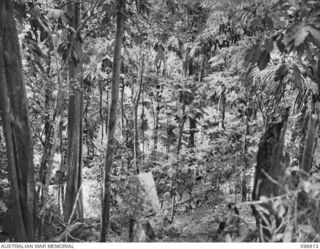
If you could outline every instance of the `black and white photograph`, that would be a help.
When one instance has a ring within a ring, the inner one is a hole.
[[[0,0],[0,247],[10,249],[26,248],[30,249],[73,248],[89,243],[101,248],[104,242],[114,246],[155,243],[159,246],[215,246],[238,246],[295,244],[297,248],[318,249],[320,243],[320,0]]]

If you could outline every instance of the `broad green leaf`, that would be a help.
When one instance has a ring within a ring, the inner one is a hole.
[[[270,60],[270,53],[268,53],[268,52],[264,50],[261,55],[258,61],[258,68],[261,70],[265,69],[267,66]]]
[[[300,70],[296,64],[295,63],[292,67],[292,81],[294,84],[294,86],[300,90],[302,89],[302,74]]]
[[[285,50],[285,45],[283,41],[281,40],[283,39],[279,39],[277,42],[277,46],[280,52],[283,53]]]
[[[270,18],[267,14],[264,19],[264,21],[266,25],[269,29],[273,29],[274,28],[274,24],[272,18]]]
[[[308,26],[300,26],[296,33],[295,33],[294,37],[294,41],[295,47],[299,47],[305,40],[309,33]]]
[[[289,71],[289,69],[287,65],[286,64],[282,64],[278,69],[276,72],[276,77],[279,81],[280,80],[287,76],[287,75]]]
[[[296,49],[298,57],[300,57],[300,59],[303,55],[306,49],[306,46],[303,46],[306,44],[303,43],[296,48]]]
[[[245,60],[250,63],[256,63],[259,59],[260,58],[262,53],[260,45],[253,45],[255,46],[251,47],[245,57]]]
[[[265,43],[266,50],[269,54],[273,49],[273,40],[274,39],[270,38],[266,40]]]
[[[51,36],[52,44],[54,49],[57,49],[59,40],[57,35],[56,34],[52,34]]]

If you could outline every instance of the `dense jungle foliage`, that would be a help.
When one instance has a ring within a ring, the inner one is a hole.
[[[320,149],[318,145],[320,113],[320,2],[313,0],[168,0],[164,1],[148,0],[1,0],[0,8],[0,241],[145,242],[191,241],[204,242],[320,242]]]

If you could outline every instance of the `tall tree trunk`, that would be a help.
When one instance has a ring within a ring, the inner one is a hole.
[[[203,82],[204,77],[205,73],[205,69],[207,60],[207,57],[204,53],[202,60],[200,71],[199,78],[199,82]]]
[[[122,84],[121,91],[121,98],[120,102],[121,108],[121,132],[123,141],[126,141],[126,136],[124,120],[125,119],[124,102],[124,94],[125,84]]]
[[[183,132],[184,128],[185,120],[185,108],[186,106],[184,102],[182,104],[181,117],[180,115],[179,129],[177,145],[177,156],[179,156],[182,145]]]
[[[82,116],[83,94],[82,90],[83,86],[82,71],[82,47],[81,42],[79,39],[79,34],[76,32],[70,35],[69,39],[71,46],[71,54],[77,54],[77,62],[73,57],[69,62],[69,72],[70,90],[68,112],[68,137],[67,160],[67,178],[65,198],[64,209],[64,218],[65,222],[69,222],[78,191],[80,191],[81,182],[82,160]],[[81,16],[80,13],[80,2],[69,2],[67,5],[67,10],[70,22],[70,26],[75,30],[79,29]],[[78,218],[83,219],[82,200],[80,197],[77,206]],[[72,219],[76,217],[71,217]]]
[[[134,240],[134,229],[135,219],[132,217],[130,217],[129,220],[129,234],[128,238],[129,242],[133,242]]]
[[[178,128],[178,133],[176,149],[176,155],[179,162],[180,149],[181,151],[182,144],[183,134],[186,117],[185,110],[187,105],[191,104],[192,100],[190,102],[187,93],[181,92],[180,99],[180,103],[182,103],[182,108],[179,119]],[[190,77],[193,75],[194,71],[193,62],[192,58],[189,57],[189,51],[187,50],[185,55],[185,59],[183,65],[184,72],[185,76],[189,76]],[[194,133],[192,133],[193,127],[197,126],[196,125],[196,120],[192,118],[189,118],[190,122],[190,132],[189,143],[190,147],[194,147]],[[171,212],[171,222],[173,222],[174,217],[176,210],[176,191],[173,191],[172,205]]]
[[[159,109],[160,111],[158,100],[156,104],[156,109],[154,121],[154,125],[153,140],[153,164],[155,167],[157,163],[158,145],[158,139],[159,121]]]
[[[51,81],[48,81],[45,86],[45,108],[44,125],[45,123],[44,129],[45,139],[49,139],[50,135],[51,128],[50,117],[50,111],[49,113],[50,108],[50,104],[52,97],[52,85]],[[47,76],[50,77],[52,55],[51,57],[51,49],[48,53],[47,71],[46,72]]]
[[[52,138],[52,143],[48,154],[46,170],[45,170],[43,186],[43,192],[41,198],[41,204],[40,209],[41,207],[40,214],[41,212],[39,231],[39,239],[42,240],[42,236],[44,221],[46,213],[46,204],[48,200],[49,187],[53,166],[54,156],[56,152],[56,149],[58,145],[58,139],[61,122],[62,118],[63,104],[63,78],[60,73],[58,67],[57,71],[58,75],[58,91],[56,103],[56,108],[54,116],[54,123],[53,128],[51,133],[50,131],[49,137]],[[60,190],[58,187],[58,193]],[[58,202],[60,201],[58,197]]]
[[[311,171],[314,151],[316,143],[315,142],[318,135],[319,124],[320,118],[320,103],[318,99],[315,104],[315,113],[311,115],[310,114],[308,129],[307,129],[303,152],[302,157],[301,167],[304,172],[308,174]],[[306,193],[302,191],[298,193],[298,210],[303,210],[308,207],[308,202],[309,204],[307,192]],[[307,180],[308,177],[304,174],[302,174],[302,179]]]
[[[197,122],[195,118],[193,118],[189,117],[189,121],[190,135],[189,140],[188,147],[193,148],[195,147],[195,137],[196,131],[197,125],[196,127]]]
[[[302,157],[302,161],[301,166],[302,166],[302,170],[308,173],[311,171],[312,165],[313,157],[315,142],[316,139],[318,134],[319,122],[319,117],[320,113],[319,107],[318,107],[315,114],[310,115],[309,123],[307,133],[306,132],[305,144]],[[320,102],[315,104],[320,105]]]
[[[51,130],[52,130],[49,111],[50,109],[50,102],[52,98],[52,93],[51,86],[47,81],[45,92],[45,105],[44,126],[44,135],[45,137],[43,147],[43,152],[40,164],[39,179],[40,184],[45,184],[45,174],[49,155],[51,144]],[[49,53],[49,60],[48,64],[47,75],[49,75],[51,67],[51,50]],[[37,197],[41,199],[41,188],[40,186],[37,190]]]
[[[122,41],[124,32],[125,14],[125,0],[118,0],[117,5],[116,32],[113,58],[112,77],[111,102],[108,115],[107,136],[106,154],[105,158],[104,173],[104,183],[102,205],[102,216],[101,227],[100,242],[105,242],[108,237],[109,229],[110,208],[111,186],[110,172],[112,164],[114,147],[114,138],[116,126],[117,116],[117,109],[119,98],[120,73],[121,61],[121,53]]]
[[[185,121],[185,109],[186,105],[184,101],[183,100],[179,125],[178,136],[176,150],[176,155],[179,162],[180,149],[181,151],[182,143],[183,133]],[[176,191],[175,189],[172,193],[173,197],[172,198],[171,219],[171,222],[173,222],[174,217],[176,210]],[[173,180],[172,178],[171,182]],[[172,185],[174,184],[172,183],[171,183]]]
[[[171,214],[171,218],[170,220],[171,224],[173,222],[176,211],[176,193],[174,193],[172,197],[172,201]]]
[[[92,96],[92,92],[90,87],[88,87],[87,90],[85,88],[84,90],[87,91],[86,96],[84,96],[85,103],[84,114],[83,112],[84,118],[85,128],[83,129],[85,138],[85,142],[87,147],[87,151],[86,156],[85,165],[89,165],[89,162],[93,159],[94,155],[94,146],[93,142],[94,136],[95,122],[92,121],[88,114],[89,112],[89,107],[91,106]]]
[[[159,122],[160,108],[161,110],[160,102],[162,97],[161,92],[162,90],[160,85],[159,82],[157,82],[157,87],[156,85],[157,90],[156,95],[156,108],[154,122],[154,129],[153,138],[154,142],[153,151],[153,163],[155,167],[157,163],[158,142],[158,138]],[[158,79],[156,80],[158,81]]]
[[[190,131],[189,144],[187,145],[191,148],[194,148],[195,146],[195,137],[197,125],[197,115],[194,116],[196,117],[189,117]],[[199,74],[199,82],[202,82],[204,77],[205,69],[206,56],[204,54]],[[193,64],[191,59],[191,63],[189,66],[189,76],[193,76],[190,74],[193,73]],[[196,89],[194,88],[191,90],[193,91]]]
[[[167,134],[166,149],[166,158],[164,159],[168,160],[169,158],[170,149],[171,141],[171,128],[169,122],[168,113],[167,115],[167,119],[166,123],[167,129],[166,136]]]
[[[286,127],[286,119],[279,123],[272,123],[267,125],[267,128],[260,141],[257,156],[256,174],[252,196],[252,200],[259,200],[261,196],[271,197],[274,196],[278,196],[284,193],[284,187],[280,187],[285,185],[285,168],[286,166],[284,162],[283,152],[284,138]],[[252,206],[253,212],[256,218],[256,222],[258,230],[260,233],[260,239],[263,241],[269,241],[272,235],[265,220],[271,221],[270,215],[274,215],[275,220],[279,223],[279,217],[277,216],[270,203],[264,203],[260,205],[269,211],[269,214],[263,214],[258,211],[260,209],[255,206]]]
[[[60,210],[61,217],[63,214],[63,207],[65,192],[64,184],[65,180],[64,178],[65,174],[65,151],[64,147],[65,147],[64,143],[63,130],[63,124],[61,121],[60,126],[59,132],[60,142],[60,152],[61,154],[60,171],[63,176],[63,178],[59,182],[60,200],[59,199],[60,205]]]
[[[50,126],[48,130],[47,129],[45,126],[45,140],[42,157],[40,163],[39,178],[39,182],[44,185],[45,184],[46,172],[47,165],[48,161],[51,144],[51,123]],[[37,189],[36,193],[38,198],[42,198],[42,192],[43,188],[39,186]],[[45,122],[47,122],[46,120]],[[46,127],[46,124],[45,125]]]
[[[134,100],[134,164],[137,175],[140,172],[138,160],[138,150],[139,145],[138,136],[138,108],[140,100],[142,88],[143,79],[144,67],[144,53],[141,58],[140,66],[139,71],[138,83],[138,87],[135,99]]]
[[[292,133],[291,142],[293,146],[293,150],[294,156],[300,162],[302,162],[302,158],[303,154],[305,139],[308,125],[309,117],[307,103],[305,103],[302,107],[299,114],[298,120],[295,122],[293,131]]]
[[[225,129],[225,107],[226,103],[225,90],[226,90],[225,86],[222,86],[223,90],[222,88],[221,94],[219,100],[218,108],[221,114],[221,128]]]
[[[142,107],[141,119],[142,121],[141,129],[142,137],[142,170],[144,170],[145,160],[145,132],[147,124],[145,120],[145,112],[144,95],[144,89],[142,89]]]
[[[249,117],[245,116],[244,118],[245,124],[245,131],[243,139],[243,148],[242,152],[243,156],[242,176],[241,191],[242,197],[242,201],[245,202],[247,198],[247,188],[246,175],[245,177],[247,166],[248,168],[247,151],[247,137],[249,129],[248,121]]]
[[[14,238],[16,242],[35,241],[35,187],[32,138],[28,112],[28,106],[25,87],[22,75],[22,66],[20,54],[20,49],[14,17],[12,1],[8,0],[2,0],[0,3],[0,103],[6,146],[7,157],[13,207],[12,213],[14,214],[13,225]]]

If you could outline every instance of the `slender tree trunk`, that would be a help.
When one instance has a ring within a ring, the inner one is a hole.
[[[63,133],[63,118],[60,123],[59,132],[59,142],[60,140],[59,147],[59,152],[61,153],[60,157],[60,161],[61,160],[59,169],[62,175],[62,176],[59,182],[59,197],[60,197],[58,201],[59,201],[59,212],[62,218],[63,216],[63,211],[64,193],[64,186],[65,170],[64,163],[65,159],[64,152]]]
[[[180,116],[179,129],[177,145],[177,155],[179,156],[182,144],[183,133],[185,121],[185,103],[182,104],[181,118]]]
[[[249,117],[245,116],[245,131],[243,141],[243,149],[242,153],[243,155],[242,178],[241,189],[242,197],[242,201],[245,202],[247,198],[247,188],[246,175],[246,170],[248,166],[247,155],[247,137],[249,129],[248,122],[248,118]]]
[[[50,134],[50,125],[51,127],[50,118],[50,114],[49,112],[50,108],[50,104],[52,97],[52,89],[51,83],[50,81],[46,83],[45,87],[45,112],[44,121],[45,125],[44,130],[45,138],[47,139]],[[49,51],[48,56],[47,71],[46,73],[48,77],[50,76],[51,64],[51,51]]]
[[[130,217],[129,220],[129,242],[133,242],[134,240],[134,227],[135,219],[132,217]]]
[[[104,136],[104,125],[103,108],[103,89],[102,82],[99,82],[99,110],[101,125],[101,145],[103,144]]]
[[[88,165],[89,165],[90,159],[91,161],[94,156],[94,143],[93,145],[94,133],[95,123],[91,120],[88,114],[89,112],[89,107],[91,106],[92,92],[90,88],[90,86],[87,90],[87,91],[86,95],[84,99],[86,100],[84,111],[84,115],[85,129],[82,130],[85,130],[85,138],[87,149],[85,164]]]
[[[12,1],[8,0],[2,0],[0,3],[0,105],[6,144],[6,148],[11,190],[11,196],[13,205],[12,212],[14,215],[13,224],[14,240],[18,242],[35,241],[35,186],[33,156],[33,144],[28,111],[28,105],[25,87],[22,75],[22,66],[20,54],[20,49],[14,17]]]
[[[174,194],[172,198],[172,205],[171,209],[172,207],[171,214],[171,221],[170,219],[171,223],[173,222],[176,211],[176,194]]]
[[[46,168],[47,166],[48,160],[51,144],[50,139],[51,141],[51,126],[50,124],[50,129],[48,133],[45,131],[45,142],[43,150],[43,152],[40,164],[39,177],[39,182],[44,185],[45,183]],[[38,198],[42,198],[42,192],[43,188],[39,186],[37,189],[36,193]],[[44,129],[46,130],[46,128]]]
[[[61,122],[60,125],[59,133],[60,141],[60,150],[61,156],[60,171],[63,177],[59,183],[60,198],[59,202],[61,203],[59,212],[60,210],[61,217],[63,214],[63,204],[65,197],[65,191],[64,187],[65,179],[65,158],[64,142],[63,131],[63,122]]]
[[[316,139],[318,134],[319,122],[319,117],[320,113],[319,112],[320,110],[317,110],[317,113],[310,115],[309,123],[307,132],[306,136],[304,149],[302,157],[302,161],[301,166],[302,164],[302,170],[303,170],[307,173],[311,172],[313,157],[315,142]],[[320,105],[320,103],[317,103],[317,105]]]
[[[126,138],[125,126],[124,121],[125,117],[124,104],[124,90],[125,86],[126,85],[122,84],[121,91],[121,101],[120,99],[121,103],[120,102],[121,106],[121,132],[123,141],[126,141],[125,136]]]
[[[193,118],[189,117],[190,131],[189,144],[187,145],[191,148],[194,148],[195,146],[195,137],[196,131],[197,125],[196,127],[197,122],[195,118]]]
[[[221,95],[219,100],[218,109],[220,110],[221,116],[221,128],[225,129],[225,107],[226,103],[225,92],[225,88],[223,85],[223,91],[222,89]]]
[[[295,123],[291,139],[291,143],[293,146],[292,150],[293,150],[294,157],[300,162],[302,162],[302,158],[303,154],[305,140],[307,128],[308,126],[309,116],[307,112],[308,107],[306,103],[302,106],[298,120]]]
[[[146,125],[145,120],[145,112],[144,95],[144,89],[142,89],[142,112],[141,117],[142,123],[141,127],[142,139],[142,170],[144,170],[145,160],[145,132],[147,123]]]
[[[197,117],[190,117],[189,115],[189,126],[190,130],[189,132],[190,134],[188,146],[190,148],[194,148],[195,146],[195,137],[197,125]],[[199,74],[199,82],[203,82],[204,72],[205,57],[204,55],[203,59]],[[192,60],[190,60],[189,71],[189,75],[191,78],[193,73],[194,75],[194,69]],[[197,89],[194,87],[192,87],[191,91],[195,91]],[[193,95],[190,103],[187,104],[192,104],[193,99]]]
[[[158,138],[159,122],[159,103],[157,103],[155,117],[155,121],[153,139],[154,140],[153,151],[153,163],[155,167],[157,163],[158,142]]]
[[[52,143],[50,147],[50,152],[49,150],[47,161],[46,172],[43,177],[44,177],[44,181],[43,190],[41,201],[41,212],[40,210],[41,215],[40,219],[41,219],[40,223],[39,232],[39,239],[43,240],[42,239],[42,236],[44,221],[46,213],[46,203],[48,200],[49,185],[50,183],[53,165],[54,157],[58,143],[58,139],[61,122],[62,118],[63,104],[63,95],[62,91],[63,79],[60,72],[58,70],[58,91],[56,103],[55,118],[54,124],[52,132],[50,132],[49,137],[52,137]],[[58,192],[60,192],[59,189],[58,187]],[[58,197],[58,202],[60,201]]]
[[[203,82],[205,71],[206,64],[207,58],[206,54],[205,56],[204,54],[203,57],[200,70],[199,78],[199,82]]]
[[[182,108],[179,122],[177,143],[176,150],[176,155],[179,162],[179,157],[181,148],[182,146],[183,132],[186,118],[185,115],[186,104],[190,104],[191,103],[187,102],[184,96],[184,92],[183,94],[182,92],[180,97],[182,104]],[[189,75],[190,76],[194,75],[193,74],[193,63],[192,59],[189,58],[189,53],[187,50],[184,65],[184,70],[185,76]],[[171,222],[173,222],[174,217],[176,210],[176,190],[173,194],[172,206],[171,213]],[[189,141],[189,144],[194,144],[194,137],[190,136]],[[191,136],[191,127],[190,128],[190,134]],[[190,126],[191,126],[191,122],[190,121]]]
[[[166,150],[167,154],[165,159],[167,160],[169,159],[170,147],[171,143],[170,145],[171,141],[170,136],[171,134],[170,129],[171,129],[169,125],[169,119],[167,114],[167,119],[166,123],[167,129],[167,135]]]
[[[179,125],[179,130],[176,151],[177,154],[176,154],[178,161],[179,159],[180,151],[182,146],[182,142],[184,126],[185,122],[185,105],[186,107],[184,100],[182,104],[182,108]],[[174,217],[176,210],[176,191],[174,191],[173,194],[172,204],[171,215],[171,222],[173,222]]]
[[[40,163],[39,177],[38,181],[42,184],[45,184],[45,175],[47,164],[47,160],[48,160],[51,143],[50,144],[51,138],[51,130],[52,130],[49,111],[50,109],[50,104],[52,97],[52,91],[50,81],[47,81],[45,85],[45,105],[44,110],[45,108],[44,119],[44,137],[45,137],[43,145],[43,152],[42,157]],[[51,50],[49,50],[48,56],[47,69],[46,73],[49,78],[51,67]],[[42,188],[43,187],[39,186],[36,191],[37,197],[41,199],[41,192]]]
[[[153,159],[153,163],[155,167],[157,163],[158,141],[158,138],[159,122],[160,109],[161,109],[160,105],[161,97],[161,87],[159,83],[157,81],[157,85],[156,102],[156,109],[154,123],[154,133],[153,135],[154,139],[153,154],[154,152]]]
[[[43,153],[40,164],[39,179],[40,184],[45,184],[45,174],[48,161],[51,144],[51,132],[52,128],[51,126],[49,110],[50,110],[50,102],[52,98],[52,93],[51,86],[47,85],[49,84],[47,83],[45,91],[45,108],[44,125],[44,135],[45,137],[44,142]],[[37,194],[38,198],[41,198],[41,188],[40,186],[37,190]],[[49,58],[51,58],[50,54],[52,53],[49,53]],[[50,71],[50,65],[49,67],[48,71]]]
[[[112,164],[114,147],[114,138],[116,126],[117,116],[117,109],[119,98],[120,73],[121,61],[121,52],[122,42],[124,31],[125,15],[124,17],[125,9],[125,0],[118,0],[117,3],[116,33],[115,38],[113,60],[112,78],[111,101],[110,107],[108,115],[107,136],[107,140],[104,173],[104,183],[102,205],[102,211],[101,218],[102,216],[101,227],[100,242],[105,242],[108,237],[109,229],[110,207],[111,186],[110,172]]]
[[[77,33],[72,33],[69,38],[71,46],[71,54],[76,54],[78,61],[73,58],[69,61],[69,72],[70,90],[68,112],[68,138],[67,161],[68,168],[67,169],[67,181],[64,208],[64,218],[65,222],[69,222],[76,197],[81,185],[82,157],[82,116],[83,94],[82,90],[83,86],[82,71],[82,46]],[[79,29],[81,16],[80,11],[80,2],[71,2],[67,4],[67,10],[70,21],[70,25],[75,30]],[[77,206],[78,218],[82,219],[83,217],[82,202],[80,197]]]
[[[301,169],[307,174],[311,172],[314,151],[316,143],[315,142],[317,138],[318,134],[319,125],[320,117],[320,102],[317,100],[315,104],[315,113],[311,115],[310,116],[308,128],[306,134],[306,135],[302,157]],[[298,210],[303,210],[308,207],[309,199],[307,194],[303,191],[301,191],[298,195]],[[305,180],[307,180],[308,177],[304,174],[302,174],[301,178]]]
[[[139,145],[138,136],[138,108],[140,100],[142,88],[143,79],[144,67],[144,55],[142,55],[141,60],[140,68],[139,71],[138,84],[138,88],[136,96],[134,102],[134,164],[137,175],[140,172],[138,160],[138,150]]]

